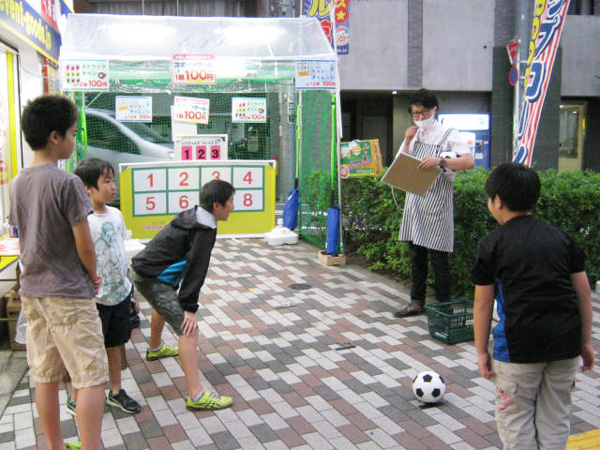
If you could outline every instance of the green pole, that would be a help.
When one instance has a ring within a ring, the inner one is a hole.
[[[330,186],[332,194],[332,204],[335,203],[335,194],[337,177],[336,164],[336,148],[337,150],[336,141],[336,96],[332,94],[331,99],[331,153]]]

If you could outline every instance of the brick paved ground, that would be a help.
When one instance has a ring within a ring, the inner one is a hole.
[[[143,359],[149,336],[150,305],[142,301],[141,328],[134,330],[132,341],[126,346],[129,369],[123,372],[125,389],[145,406],[140,414],[131,417],[115,408],[105,407],[102,438],[107,449],[225,449],[424,449],[495,449],[499,447],[493,415],[492,383],[479,377],[472,342],[449,346],[430,339],[425,316],[396,320],[390,314],[409,299],[404,287],[356,266],[326,267],[317,261],[315,248],[303,242],[296,246],[269,247],[259,240],[220,240],[217,244],[198,315],[202,337],[200,366],[206,385],[235,399],[232,409],[216,412],[189,412],[184,407],[185,384],[178,358],[147,362]],[[0,450],[45,448],[28,376],[24,377],[0,420]],[[600,370],[578,375],[578,387],[574,394],[572,434],[600,428]],[[442,404],[427,408],[414,399],[410,386],[415,374],[427,368],[442,373],[449,387]],[[74,420],[61,411],[63,432],[69,442],[77,439]],[[595,345],[600,339],[600,306],[596,295]],[[165,332],[165,342],[175,344],[175,335]],[[65,391],[61,391],[62,405],[66,398]]]

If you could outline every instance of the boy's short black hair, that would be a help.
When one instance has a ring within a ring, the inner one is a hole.
[[[532,169],[522,164],[514,163],[506,163],[500,165],[493,170],[489,176],[485,184],[486,195],[493,200],[497,195],[501,200],[511,211],[520,212],[530,211],[535,207],[540,196],[541,184],[538,174]]]
[[[208,212],[212,212],[214,203],[216,202],[224,206],[235,192],[235,188],[228,182],[221,180],[214,179],[203,186],[200,193],[200,206]]]
[[[422,88],[410,97],[408,101],[408,112],[412,113],[411,107],[414,105],[421,105],[428,110],[438,106],[439,109],[438,101],[434,93],[428,89]]]
[[[58,95],[43,95],[28,103],[24,109],[22,116],[21,123],[22,130],[26,141],[30,146],[32,150],[36,150],[43,149],[47,144],[51,133],[55,131],[63,138],[66,134],[67,130],[77,122],[79,114],[77,106],[67,97]]]
[[[98,185],[97,183],[100,176],[107,173],[114,175],[115,173],[114,168],[110,162],[97,158],[88,158],[81,161],[74,172],[83,182],[86,187],[92,187],[98,189]]]

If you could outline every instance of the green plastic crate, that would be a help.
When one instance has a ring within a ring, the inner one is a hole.
[[[464,299],[441,303],[435,303],[426,305],[429,331],[431,337],[444,343],[451,344],[473,340],[473,301],[468,299]]]

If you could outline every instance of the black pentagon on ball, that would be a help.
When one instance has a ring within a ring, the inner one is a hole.
[[[425,374],[423,377],[423,381],[428,383],[432,381],[433,377],[429,374]]]
[[[432,397],[437,398],[439,395],[440,397],[441,392],[439,388],[435,388],[434,390],[433,388],[432,394],[431,392]]]
[[[417,388],[415,394],[419,397],[423,397],[424,394],[421,388]]]

